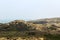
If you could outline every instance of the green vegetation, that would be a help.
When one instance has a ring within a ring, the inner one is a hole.
[[[28,21],[20,20],[16,20],[8,23],[2,24],[4,23],[0,23],[0,37],[10,37],[8,38],[15,37],[20,37],[24,38],[27,37],[25,38],[32,37],[42,37],[46,39],[47,40],[60,40],[60,21],[59,23],[60,18],[59,20],[55,19],[57,20],[54,19],[50,20],[52,19],[48,19],[42,20],[42,19],[39,21]],[[54,21],[53,22],[53,20],[54,20]]]

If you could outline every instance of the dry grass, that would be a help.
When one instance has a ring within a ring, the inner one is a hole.
[[[23,38],[19,37],[15,37],[11,38],[1,37],[0,40],[44,40],[44,38],[37,37],[39,38],[36,37],[32,37],[26,38],[25,37]]]

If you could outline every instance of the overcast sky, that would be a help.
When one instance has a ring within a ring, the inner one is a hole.
[[[0,0],[0,20],[13,20],[17,19],[30,20],[43,18],[47,18],[56,17],[60,17],[60,0]]]

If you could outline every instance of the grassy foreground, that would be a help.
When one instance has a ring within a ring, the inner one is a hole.
[[[12,31],[3,31],[1,32],[0,33],[0,40],[4,40],[2,39],[6,40],[4,39],[8,40],[6,39],[13,40],[60,40],[60,35],[54,35],[48,34],[44,35],[40,35],[36,34],[38,35],[31,33],[30,35],[29,32],[26,31],[26,32]]]

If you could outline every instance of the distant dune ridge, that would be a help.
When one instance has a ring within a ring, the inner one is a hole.
[[[40,19],[28,21],[28,22],[32,22],[35,23],[35,22],[39,24],[39,22],[42,23],[40,22],[49,23],[55,23],[60,22],[60,18],[46,18],[44,19]]]
[[[47,39],[49,39],[53,40],[51,39],[54,38],[58,39],[59,40],[60,36],[59,37],[60,33],[60,18],[48,18],[44,19],[34,20],[28,21],[20,20],[16,20],[6,23],[0,23],[0,37],[13,37],[18,36],[18,37],[25,36],[35,36],[33,37],[37,36],[42,37],[46,37],[44,38],[49,37]],[[50,35],[51,37],[50,39]],[[8,36],[8,35],[9,35],[10,36]],[[49,36],[48,37],[48,35],[49,35]],[[55,36],[56,37],[54,37],[54,36]]]

